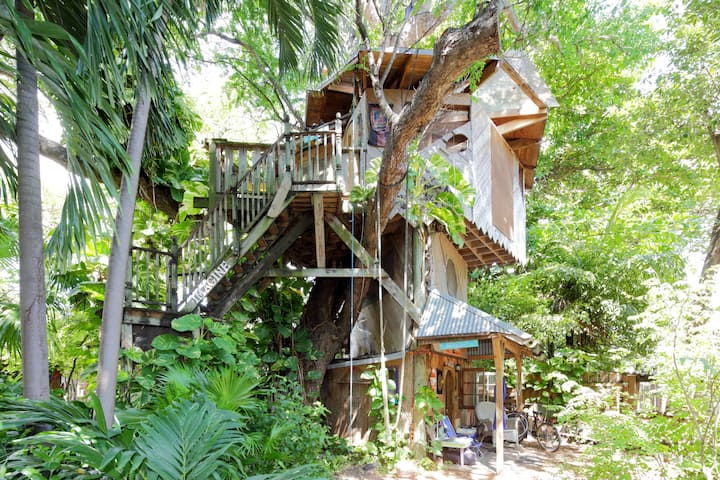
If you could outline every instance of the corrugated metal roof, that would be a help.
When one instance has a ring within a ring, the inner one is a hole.
[[[433,288],[428,297],[417,334],[417,339],[432,339],[483,336],[499,333],[504,335],[520,345],[532,348],[536,342],[530,334],[485,312],[449,295],[444,294]]]

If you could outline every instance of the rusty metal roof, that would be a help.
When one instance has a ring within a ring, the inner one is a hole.
[[[520,345],[533,349],[537,342],[530,334],[458,299],[433,289],[428,296],[417,334],[417,340],[437,340],[455,338],[469,338],[488,337],[498,333]]]

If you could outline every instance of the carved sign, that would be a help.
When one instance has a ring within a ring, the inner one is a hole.
[[[222,261],[216,268],[212,270],[202,282],[198,286],[188,298],[180,310],[185,311],[190,311],[194,309],[221,280],[230,269],[235,262],[236,258],[232,257]]]

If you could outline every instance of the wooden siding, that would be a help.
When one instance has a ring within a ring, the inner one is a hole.
[[[430,289],[435,288],[443,292],[462,300],[467,300],[468,275],[468,271],[466,262],[458,252],[455,246],[449,241],[445,235],[438,232],[430,235],[429,239],[430,265]],[[455,271],[455,279],[456,285],[455,292],[452,292],[452,281],[449,277],[448,266],[449,261],[452,261]]]
[[[465,216],[472,224],[466,236],[469,242],[473,242],[469,247],[460,249],[463,256],[475,256],[478,261],[467,261],[470,267],[498,263],[507,263],[513,259],[521,263],[526,261],[524,184],[522,180],[519,163],[515,155],[490,118],[477,104],[473,103],[471,107],[471,121],[451,131],[422,151],[421,154],[427,156],[436,153],[443,155],[453,165],[461,170],[465,179],[475,188],[476,196],[475,204],[471,207],[466,205]],[[503,152],[511,166],[509,173],[510,182],[503,193],[494,194],[492,178],[492,150]],[[497,227],[494,216],[494,203],[508,205],[511,210],[506,215],[508,219],[512,216],[507,233]],[[469,139],[467,150],[454,148],[444,142],[462,134]]]

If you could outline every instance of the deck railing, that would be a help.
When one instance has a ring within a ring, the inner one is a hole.
[[[207,213],[196,225],[186,240],[173,252],[160,252],[134,247],[128,273],[127,304],[143,304],[149,308],[178,309],[183,310],[191,296],[197,297],[197,290],[207,284],[208,273],[216,269],[233,251],[237,252],[242,239],[267,211],[286,172],[291,175],[294,191],[319,188],[344,191],[349,171],[342,161],[342,131],[340,118],[313,131],[290,132],[286,126],[286,134],[272,145],[241,143],[214,140],[209,143],[210,169],[209,176],[210,190]]]
[[[172,251],[163,251],[141,247],[132,247],[129,262],[125,302],[127,306],[140,306],[165,311],[173,311],[177,309],[177,256],[176,245]]]

